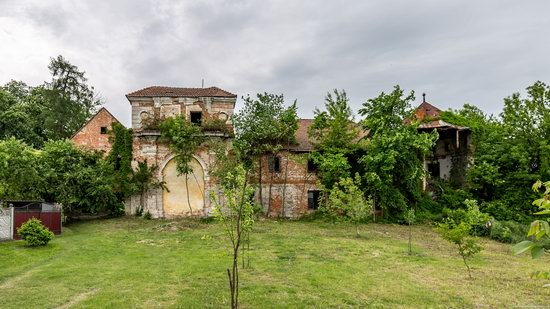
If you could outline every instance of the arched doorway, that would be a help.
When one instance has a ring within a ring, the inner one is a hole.
[[[166,165],[162,171],[163,180],[165,183],[166,189],[163,190],[163,202],[164,214],[168,217],[175,216],[198,215],[203,214],[205,196],[205,182],[204,171],[201,165],[197,159],[193,158],[189,163],[194,173],[178,175],[176,168],[176,161],[173,157]],[[187,180],[188,192],[186,186],[186,176]]]

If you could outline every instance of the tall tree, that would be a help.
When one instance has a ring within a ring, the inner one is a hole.
[[[411,124],[405,120],[413,116],[410,103],[414,98],[414,91],[404,97],[404,92],[399,86],[395,86],[392,92],[388,93],[382,92],[378,97],[367,100],[359,112],[365,118],[362,123],[364,128],[369,131],[370,139],[366,147],[366,152],[361,159],[365,169],[364,179],[368,186],[368,193],[375,197],[376,203],[390,215],[401,215],[409,203],[414,203],[420,196],[420,181],[425,175],[425,170],[423,164],[423,155],[429,152],[435,144],[439,134],[434,130],[431,134],[419,133],[415,124]]]
[[[235,140],[234,145],[236,150],[245,161],[247,168],[252,168],[256,160],[258,163],[258,180],[260,188],[259,194],[260,202],[263,208],[262,183],[262,156],[269,153],[273,154],[280,150],[287,141],[290,135],[293,141],[297,126],[294,122],[297,118],[292,116],[296,108],[295,104],[289,107],[285,108],[283,95],[279,95],[265,93],[257,95],[256,99],[249,97],[244,97],[244,107],[232,117],[235,128]],[[271,211],[269,205],[266,214]]]
[[[319,108],[315,110],[315,117],[309,129],[308,134],[316,150],[311,156],[317,167],[319,179],[324,187],[329,190],[338,182],[343,178],[351,178],[351,169],[357,156],[355,152],[360,148],[358,125],[354,121],[354,116],[352,111],[345,90],[339,91],[335,89],[333,94],[328,93],[325,99],[325,110],[320,112]]]
[[[87,79],[84,71],[80,71],[77,67],[66,60],[63,56],[60,55],[52,59],[48,67],[52,76],[52,80],[45,84],[42,94],[42,98],[46,101],[44,113],[45,113],[45,127],[48,138],[55,139],[70,137],[95,111],[100,102],[94,92],[94,87],[87,85]]]

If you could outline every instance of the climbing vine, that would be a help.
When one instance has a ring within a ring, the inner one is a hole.
[[[131,182],[132,170],[131,166],[132,156],[132,130],[126,128],[121,124],[117,123],[113,123],[109,138],[112,148],[106,159],[113,168],[115,181],[114,180],[115,191],[120,201],[132,194]]]
[[[171,151],[175,154],[176,168],[178,175],[185,175],[186,190],[188,191],[188,175],[194,172],[190,163],[194,154],[205,140],[205,137],[200,126],[193,124],[182,115],[178,115],[178,116],[167,118],[160,123],[161,140],[168,143]],[[192,214],[192,210],[189,195],[187,193],[187,198],[190,214]]]

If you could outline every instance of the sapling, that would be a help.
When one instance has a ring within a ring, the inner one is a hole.
[[[231,296],[231,308],[238,308],[239,283],[239,275],[238,258],[240,245],[244,245],[245,234],[248,238],[254,221],[254,203],[252,197],[255,189],[247,184],[248,174],[242,165],[237,165],[232,171],[228,171],[221,182],[224,198],[220,198],[213,192],[211,192],[211,198],[214,204],[214,217],[223,224],[232,246],[232,268],[227,270],[228,277]]]
[[[472,257],[484,248],[478,243],[477,238],[470,236],[471,225],[466,222],[457,223],[452,219],[449,218],[442,223],[440,223],[436,231],[447,241],[456,245],[459,253],[468,271],[470,280],[472,278],[470,266],[468,265],[467,260]]]
[[[415,223],[416,219],[415,213],[414,209],[411,208],[406,211],[405,210],[404,218],[407,223],[408,223],[409,227],[409,231],[408,250],[408,254],[411,255],[412,255],[412,225]]]

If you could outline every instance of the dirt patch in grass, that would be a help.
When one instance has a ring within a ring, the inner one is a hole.
[[[60,309],[65,309],[70,308],[85,300],[91,296],[99,291],[99,289],[96,289],[89,291],[78,294],[71,298],[69,302],[57,308]]]

